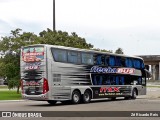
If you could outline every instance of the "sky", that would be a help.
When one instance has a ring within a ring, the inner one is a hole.
[[[124,53],[128,55],[160,55],[160,0],[55,0],[56,6],[56,30],[60,30],[68,32],[68,33],[75,32],[80,36],[86,39],[87,43],[90,43],[94,45],[94,48],[97,48],[115,51],[119,47],[123,49]],[[48,28],[53,29],[53,0],[0,0],[0,37],[9,35],[11,30],[19,28],[26,32],[33,32],[36,34]]]

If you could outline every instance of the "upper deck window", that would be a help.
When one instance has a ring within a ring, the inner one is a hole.
[[[109,61],[109,65],[111,66],[115,66],[115,56],[110,56]]]
[[[141,68],[142,66],[141,65],[141,61],[138,59],[134,59],[133,61],[135,69],[136,68]]]
[[[116,66],[121,66],[122,65],[121,61],[121,57],[117,56],[116,57]]]
[[[93,65],[93,54],[83,53],[82,54],[82,64],[88,64]]]
[[[54,57],[55,61],[60,62],[67,62],[67,51],[66,50],[52,49],[52,53]]]
[[[68,51],[68,62],[73,63],[78,63],[78,53],[73,51]]]
[[[126,67],[133,67],[133,62],[131,58],[126,58],[125,63]]]

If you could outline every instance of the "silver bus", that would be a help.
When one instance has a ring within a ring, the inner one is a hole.
[[[77,104],[81,102],[85,103],[89,103],[93,99],[106,98],[110,98],[114,100],[118,97],[123,97],[126,99],[135,99],[139,95],[146,95],[146,72],[143,60],[139,57],[136,57],[97,51],[68,47],[42,44],[38,44],[34,45],[26,46],[21,48],[21,62],[20,66],[21,70],[21,81],[22,97],[25,99],[46,101],[51,104],[54,104],[58,101],[63,102],[72,101],[72,103]]]

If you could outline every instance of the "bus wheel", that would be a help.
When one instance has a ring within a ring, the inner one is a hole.
[[[86,90],[83,95],[83,102],[85,103],[89,103],[91,100],[91,92],[88,90]]]
[[[131,98],[134,99],[136,99],[137,95],[136,89],[133,89]]]
[[[80,103],[81,97],[81,96],[79,91],[74,91],[72,94],[72,102],[73,104],[77,104]]]
[[[55,105],[57,101],[53,100],[48,100],[47,102],[51,105]]]

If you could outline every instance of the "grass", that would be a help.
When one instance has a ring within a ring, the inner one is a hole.
[[[15,91],[9,90],[5,90],[7,91],[0,91],[0,100],[20,100],[21,98],[21,94],[17,94],[17,92]]]

